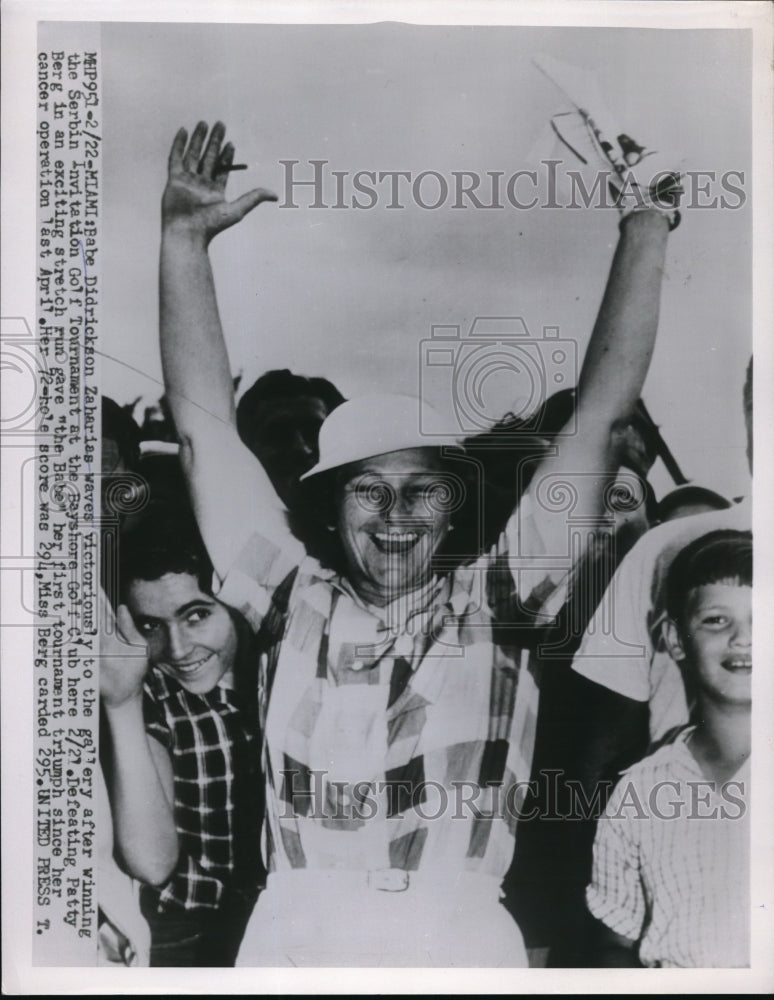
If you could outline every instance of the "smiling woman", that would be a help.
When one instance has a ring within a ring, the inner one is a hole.
[[[181,129],[173,142],[164,197],[160,271],[161,347],[167,394],[181,441],[181,457],[196,513],[220,585],[216,597],[241,611],[256,632],[277,608],[277,594],[283,593],[279,641],[263,652],[258,689],[266,802],[264,837],[269,878],[246,931],[238,959],[240,965],[364,965],[517,966],[527,964],[521,932],[499,901],[499,886],[512,858],[522,791],[530,775],[537,709],[536,634],[563,600],[575,552],[582,553],[603,512],[603,496],[616,470],[610,447],[612,427],[632,410],[648,367],[657,325],[661,273],[674,205],[664,212],[651,199],[623,220],[611,274],[578,383],[575,434],[560,434],[491,549],[459,547],[451,530],[476,491],[454,468],[475,467],[425,402],[379,393],[342,403],[324,421],[319,436],[319,461],[302,477],[331,541],[328,561],[298,544],[265,472],[238,438],[231,380],[207,249],[210,239],[274,196],[260,188],[228,203],[224,189],[234,151],[221,125],[198,124],[190,137]],[[555,500],[559,494],[572,497],[571,509]]]
[[[329,567],[345,573],[365,601],[378,607],[427,583],[431,573],[440,567],[436,556],[443,551],[451,530],[475,519],[474,505],[476,497],[470,463],[466,463],[454,437],[438,433],[442,421],[432,408],[411,397],[377,393],[343,403],[325,424],[320,439],[320,460],[301,477],[309,517],[293,524],[308,550]],[[478,553],[472,540],[465,538],[463,551],[472,558]],[[319,527],[324,528],[321,545]]]
[[[349,579],[365,602],[381,606],[428,583],[433,558],[449,531],[449,513],[430,501],[439,484],[434,476],[442,473],[441,457],[432,449],[414,448],[374,456],[349,466],[340,484],[336,525],[349,571]]]

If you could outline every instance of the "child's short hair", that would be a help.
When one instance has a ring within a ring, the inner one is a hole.
[[[732,582],[739,585],[752,586],[752,535],[750,531],[716,530],[698,538],[682,549],[672,562],[667,575],[666,588],[666,607],[669,617],[677,623],[681,619],[689,592],[701,586],[723,582]]]
[[[131,585],[135,580],[154,581],[169,573],[188,574],[195,577],[202,592],[212,596],[213,568],[193,516],[187,511],[176,506],[152,502],[135,525],[120,537],[119,574],[120,600],[125,603]]]

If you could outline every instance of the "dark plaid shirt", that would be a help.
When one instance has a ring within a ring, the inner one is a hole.
[[[162,888],[143,887],[144,904],[151,902],[159,913],[178,908],[212,910],[220,907],[232,893],[253,900],[262,876],[259,843],[261,788],[257,750],[258,744],[254,710],[250,712],[250,692],[238,693],[222,681],[206,695],[192,694],[153,667],[145,680],[144,709],[147,732],[169,749],[174,775],[175,816],[180,843],[180,855],[175,872]]]

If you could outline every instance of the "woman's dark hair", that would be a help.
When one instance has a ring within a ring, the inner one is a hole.
[[[495,543],[533,477],[540,463],[547,453],[554,434],[565,425],[574,410],[574,390],[564,390],[551,397],[530,416],[525,418],[508,413],[489,428],[468,437],[463,442],[466,454],[477,464],[479,480],[482,484],[481,534],[484,547],[488,548]]]
[[[753,562],[752,532],[728,530],[718,530],[699,537],[679,552],[670,565],[666,582],[666,608],[669,618],[678,623],[683,616],[688,593],[699,587],[715,583],[730,582],[743,586],[752,586]]]
[[[551,395],[528,418],[507,414],[490,428],[464,439],[466,453],[479,462],[479,477],[484,484],[483,499],[483,536],[487,547],[491,546],[504,528],[555,438],[570,422],[576,407],[576,388],[568,388]],[[641,437],[649,456],[654,460],[658,449],[658,430],[649,419],[638,401],[631,414],[621,422],[632,425]],[[649,522],[654,524],[656,500],[651,484],[641,473],[636,472],[642,481],[646,499],[646,510]]]

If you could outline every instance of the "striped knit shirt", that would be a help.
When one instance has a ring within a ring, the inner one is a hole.
[[[618,934],[638,943],[641,964],[652,967],[745,967],[749,965],[749,868],[750,860],[749,793],[749,759],[731,780],[718,785],[706,779],[688,746],[694,726],[681,730],[676,739],[625,772],[615,789],[597,829],[591,882],[587,889],[587,904],[591,913]]]

